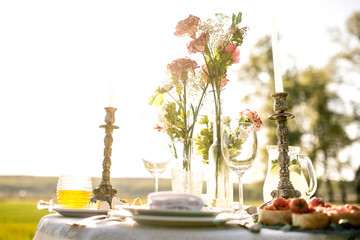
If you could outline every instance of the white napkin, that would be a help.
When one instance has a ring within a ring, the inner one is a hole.
[[[203,203],[202,199],[196,196],[191,194],[168,192],[153,192],[155,193],[150,193],[148,196],[148,202],[151,209],[173,209],[194,210],[199,210],[203,207]]]

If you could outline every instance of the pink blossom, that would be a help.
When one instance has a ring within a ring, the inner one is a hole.
[[[163,128],[164,127],[159,126],[161,125],[155,124],[155,126],[153,128],[156,130],[160,132]]]
[[[232,52],[232,57],[231,55],[229,62],[231,59],[234,60],[234,63],[239,63],[240,56],[240,52],[239,47],[238,49],[236,45],[231,43],[232,44],[227,45],[225,49],[225,52],[228,53]]]
[[[208,34],[203,32],[199,37],[190,42],[187,46],[189,53],[196,53],[200,52],[203,53],[206,49],[206,45],[209,40],[209,36]]]
[[[208,71],[207,65],[205,64],[201,67],[203,71],[203,75],[207,78],[209,74]]]
[[[221,87],[221,89],[225,87],[229,81],[229,79],[227,79],[227,74],[225,74],[221,82],[220,89]]]
[[[177,36],[183,36],[187,35],[193,38],[195,38],[195,34],[198,26],[200,23],[200,18],[197,17],[192,15],[189,15],[189,17],[183,20],[179,21],[176,27],[176,30],[174,34]]]
[[[242,119],[246,122],[250,122],[254,124],[256,131],[259,131],[263,126],[263,124],[257,112],[252,110],[247,109],[241,112],[240,113],[240,119]]]
[[[198,67],[197,62],[188,58],[179,58],[175,60],[167,66],[168,70],[173,74],[177,75],[180,79],[183,75],[183,74],[189,71],[191,71],[194,75],[195,73],[194,69],[195,70]]]

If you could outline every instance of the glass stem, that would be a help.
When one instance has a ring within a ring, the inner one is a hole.
[[[239,172],[241,173],[238,173],[239,183],[239,213],[241,213],[243,208],[243,187],[242,178],[243,172]]]
[[[159,175],[157,174],[155,174],[154,179],[155,179],[154,192],[158,192],[158,185]]]

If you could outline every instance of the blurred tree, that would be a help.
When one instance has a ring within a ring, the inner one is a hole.
[[[360,15],[360,11],[356,11],[346,20],[346,31],[342,32],[338,29],[332,32],[335,41],[340,44],[342,50],[338,54],[333,57],[329,63],[329,67],[333,76],[342,86],[344,93],[346,91],[348,106],[352,106],[346,110],[352,118],[352,124],[349,125],[353,141],[359,142],[360,138],[360,99],[357,97],[360,93]],[[352,166],[350,163],[348,168],[357,169],[353,183],[354,190],[357,195],[357,200],[360,204],[360,166]],[[359,156],[357,162],[359,165]],[[354,96],[356,97],[349,97]]]
[[[360,167],[359,167],[356,172],[355,174],[354,183],[355,190],[357,197],[357,202],[360,203]]]
[[[251,101],[256,99],[263,103],[260,113],[265,125],[268,126],[268,138],[269,144],[273,145],[277,143],[275,131],[276,131],[276,122],[266,118],[268,114],[273,113],[273,100],[271,97],[272,90],[274,89],[274,73],[272,55],[271,40],[269,36],[265,36],[256,43],[250,56],[248,64],[243,65],[239,74],[242,82],[250,84],[255,91],[253,94],[247,95],[244,99],[244,101]],[[287,92],[293,97],[288,98],[289,112],[293,111],[291,107],[300,103],[298,94],[290,91],[296,89],[298,75],[297,68],[288,69],[283,77],[286,87]],[[298,145],[300,142],[300,138],[303,132],[299,131],[301,126],[295,123],[288,126],[291,133],[289,137],[289,141],[291,145]],[[266,151],[265,145],[262,150]],[[292,86],[288,87],[290,83]]]

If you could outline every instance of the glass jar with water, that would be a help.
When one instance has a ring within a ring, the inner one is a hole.
[[[295,189],[301,191],[301,197],[309,201],[310,197],[315,193],[317,186],[317,181],[314,169],[311,160],[307,157],[300,154],[300,147],[289,146],[289,152],[288,152],[290,160],[289,166],[290,176],[290,180]],[[269,158],[268,159],[268,168],[265,180],[264,182],[263,193],[264,202],[268,202],[272,199],[271,192],[277,188],[279,181],[278,148],[276,145],[268,145],[267,148]]]

